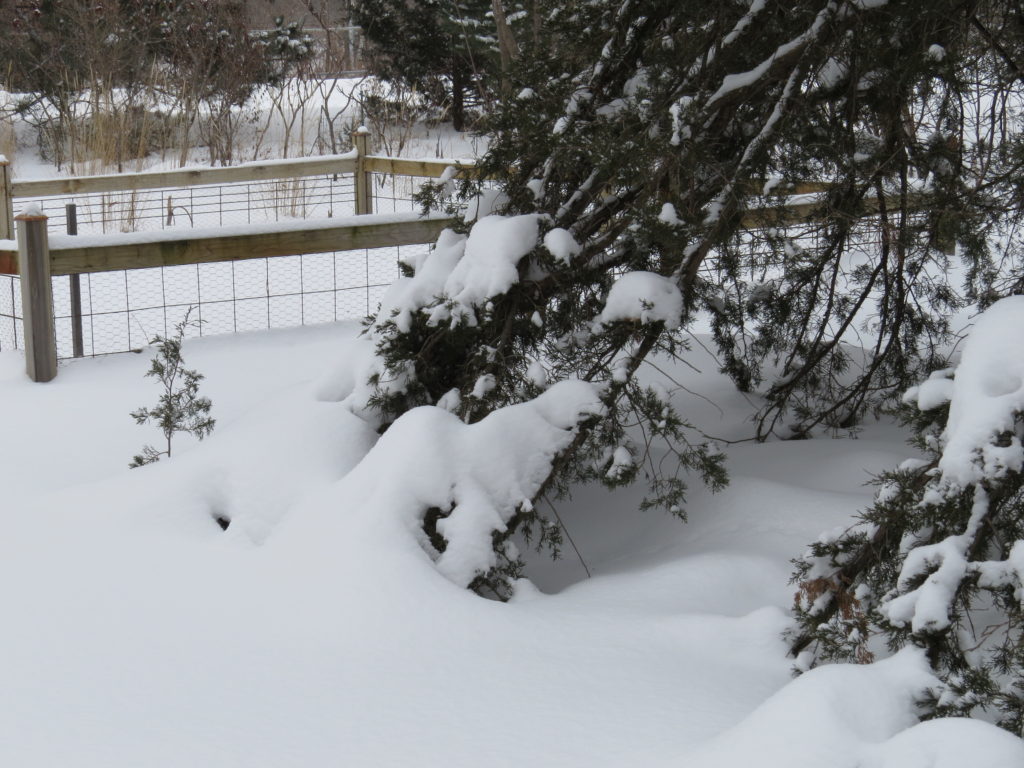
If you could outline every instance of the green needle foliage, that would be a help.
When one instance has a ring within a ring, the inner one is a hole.
[[[535,368],[542,365],[547,383],[577,378],[602,387],[605,414],[580,425],[576,439],[554,462],[538,496],[553,498],[582,480],[619,486],[640,479],[651,488],[647,503],[682,516],[686,483],[700,478],[717,488],[725,479],[721,457],[659,391],[649,391],[636,375],[658,360],[687,358],[688,328],[709,317],[722,369],[761,406],[756,428],[759,438],[795,438],[852,430],[865,415],[896,405],[899,394],[944,363],[955,309],[1020,290],[1021,241],[1017,224],[1024,201],[1024,143],[1017,114],[1024,68],[1024,26],[1018,2],[942,0],[752,0],[748,1],[608,0],[569,3],[540,0],[529,7],[541,29],[518,38],[507,94],[481,122],[490,140],[476,179],[446,180],[422,196],[426,207],[458,210],[486,188],[494,215],[537,217],[538,238],[515,264],[516,278],[508,288],[469,307],[419,264],[406,265],[417,287],[405,305],[380,314],[369,329],[381,361],[371,380],[382,429],[417,405],[455,402],[465,423],[537,395]],[[629,319],[597,324],[615,282],[629,272],[650,272],[677,288],[683,303],[680,324]],[[495,535],[496,552],[517,525],[524,531],[532,522],[526,514]],[[436,540],[430,516],[424,517],[424,533]]]
[[[190,320],[191,308],[183,320],[175,326],[175,333],[168,338],[158,335],[151,342],[157,348],[149,370],[145,375],[157,379],[164,389],[156,406],[149,408],[144,407],[130,413],[138,425],[154,423],[160,428],[165,440],[164,451],[147,444],[139,455],[134,456],[129,466],[134,468],[155,462],[162,456],[170,457],[172,453],[172,441],[175,434],[184,433],[191,434],[201,440],[212,432],[216,421],[209,416],[212,405],[210,399],[199,395],[199,382],[205,377],[196,370],[185,368],[182,353],[182,346],[187,327],[196,323]]]

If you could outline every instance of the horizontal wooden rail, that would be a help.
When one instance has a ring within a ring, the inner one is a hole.
[[[433,241],[452,220],[447,217],[416,218],[412,213],[407,219],[393,215],[360,217],[366,221],[336,220],[327,224],[319,222],[308,228],[275,229],[271,226],[250,226],[245,233],[217,234],[217,230],[187,230],[176,232],[176,239],[150,239],[125,235],[113,242],[100,242],[99,238],[54,236],[49,250],[52,275],[63,275],[286,256],[419,244]]]
[[[740,226],[744,229],[754,229],[766,227],[788,226],[804,223],[818,223],[834,219],[837,214],[826,209],[822,200],[818,199],[811,201],[750,209],[743,212]],[[856,218],[870,217],[878,214],[882,207],[877,197],[863,198],[861,209]],[[911,194],[909,198],[908,213],[918,213],[927,209],[929,202],[928,196],[923,194]],[[887,209],[891,211],[897,211],[901,203],[899,196],[888,196],[884,198]]]
[[[246,226],[244,234],[219,228],[186,230],[167,230],[155,237],[153,233],[129,233],[116,236],[52,236],[50,247],[52,275],[61,275],[227,261],[417,244],[432,242],[452,220],[445,216],[421,217],[411,213],[364,216],[301,222],[302,227],[281,228],[278,224]],[[745,229],[819,223],[834,215],[825,210],[821,199],[793,204],[750,209],[742,213],[741,226]],[[18,274],[17,245],[14,241],[0,241],[0,274]],[[871,216],[878,213],[880,206],[876,198],[865,198],[861,216]],[[911,213],[927,209],[928,199],[922,194],[911,200]],[[886,199],[887,206],[898,207],[899,200],[895,197]]]
[[[9,240],[7,241],[1,241],[4,245],[0,250],[0,274],[5,275],[19,275],[18,262],[17,245],[16,241]]]
[[[475,163],[471,160],[464,160],[410,159],[371,155],[366,155],[363,159],[365,171],[377,173],[419,177],[440,178],[450,166],[458,169],[459,174],[469,174],[475,167]]]
[[[11,187],[14,196],[33,198],[49,196],[172,188],[245,182],[257,182],[333,174],[353,174],[357,168],[357,155],[352,152],[346,154],[287,160],[276,160],[219,168],[198,168],[153,172],[31,180],[12,180]]]

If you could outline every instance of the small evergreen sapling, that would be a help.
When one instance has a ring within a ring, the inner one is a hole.
[[[166,449],[161,451],[147,444],[139,455],[134,456],[129,466],[133,468],[156,462],[163,455],[170,457],[172,453],[172,439],[175,433],[182,432],[192,434],[201,440],[212,432],[215,422],[209,415],[212,404],[209,398],[198,396],[199,382],[205,377],[194,370],[185,368],[181,350],[186,328],[194,323],[190,321],[191,309],[175,327],[175,333],[168,338],[158,335],[150,342],[157,348],[146,376],[158,379],[164,388],[157,405],[152,408],[144,407],[130,413],[138,425],[154,422],[160,427],[166,442]]]

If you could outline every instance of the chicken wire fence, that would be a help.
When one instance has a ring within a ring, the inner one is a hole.
[[[58,195],[40,198],[19,198],[15,210],[35,202],[48,218],[51,232],[66,232],[66,204],[75,204],[79,234],[96,234],[239,225],[287,220],[350,216],[355,212],[354,180],[352,174],[323,174],[325,175],[256,182],[235,182],[161,189]]]
[[[20,281],[17,276],[7,275],[0,275],[0,351],[21,348],[23,336]]]
[[[399,276],[398,259],[428,250],[428,244],[83,274],[79,276],[83,354],[90,356],[137,350],[158,335],[168,336],[191,308],[189,337],[298,326],[362,318],[376,311],[383,292]],[[321,219],[354,215],[355,200],[353,176],[346,174],[257,182],[231,183],[158,190],[68,195],[17,200],[16,211],[34,201],[49,218],[50,233],[64,233],[68,224],[66,205],[74,203],[78,234],[185,229],[304,219]],[[16,276],[0,276],[0,350],[23,348],[20,279]],[[372,188],[381,212],[414,210],[413,194],[425,180],[374,173]],[[53,277],[54,321],[59,359],[73,357],[72,276]]]
[[[198,336],[314,324],[362,318],[375,311],[386,288],[398,277],[398,259],[427,251],[429,246],[429,244],[86,274],[80,276],[83,353],[90,356],[135,350],[148,344],[156,334],[167,336],[189,310],[198,321],[187,333]],[[79,234],[220,226],[353,215],[355,203],[353,176],[346,174],[256,182],[245,182],[170,189],[51,197],[19,201],[19,206],[36,201],[49,218],[51,232],[65,232],[67,203],[75,204]],[[372,173],[373,211],[382,213],[415,210],[414,196],[425,179]],[[733,246],[748,253],[751,282],[770,281],[782,266],[767,240],[776,231],[763,227],[739,233]],[[17,276],[0,276],[0,350],[19,349],[23,344],[20,280]],[[59,358],[73,357],[72,277],[53,277],[54,319]],[[882,239],[878,220],[861,220],[846,259],[869,258]],[[783,233],[797,247],[816,248],[821,225],[788,226]],[[704,267],[708,279],[720,279],[711,260]]]

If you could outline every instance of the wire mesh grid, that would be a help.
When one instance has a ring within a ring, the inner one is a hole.
[[[243,182],[179,187],[166,189],[88,193],[19,199],[19,208],[30,202],[37,203],[48,218],[51,232],[65,232],[67,224],[66,205],[72,202],[76,207],[79,234],[94,234],[159,230],[175,228],[212,227],[272,222],[286,220],[350,216],[354,214],[354,182],[351,174],[337,174],[253,182]]]
[[[187,336],[197,336],[290,327],[362,318],[376,311],[385,290],[399,275],[398,260],[430,248],[428,244],[97,273],[53,278],[54,319],[59,359],[73,357],[72,282],[78,281],[81,303],[83,354],[91,356],[136,350],[149,343],[157,335],[167,336],[191,309],[190,319],[201,321],[187,328]],[[354,189],[351,176],[338,176],[99,195],[56,196],[38,201],[49,218],[51,232],[64,232],[67,225],[65,204],[74,202],[79,234],[156,229],[224,226],[300,218],[320,218],[353,215]],[[0,349],[22,347],[20,288],[16,277],[0,280]],[[385,176],[383,184],[373,184],[387,201],[380,212],[414,210],[412,195],[419,185],[403,177]]]
[[[828,223],[823,220],[788,224],[782,227],[758,227],[737,232],[727,247],[732,252],[743,254],[744,269],[740,279],[752,284],[763,283],[779,277],[788,261],[802,251],[817,252],[823,247]],[[876,259],[882,244],[882,223],[878,216],[859,219],[852,227],[840,257],[843,270],[849,270]],[[724,262],[709,258],[701,267],[701,274],[710,281],[731,283],[732,279],[724,268]]]
[[[0,275],[0,351],[16,350],[22,348],[23,331],[22,326],[22,303],[20,278],[12,275]]]
[[[373,210],[378,213],[386,213],[419,210],[413,198],[423,185],[434,180],[426,178],[375,173],[371,177],[371,194],[373,198]]]
[[[299,326],[361,318],[375,311],[383,292],[398,275],[397,260],[401,251],[426,245],[389,248],[86,274],[80,276],[84,354],[90,356],[134,350],[146,345],[157,335],[167,336],[191,309],[191,319],[200,321],[186,335],[197,336]],[[70,276],[53,278],[55,326],[59,358],[69,358],[74,353],[70,296]]]

